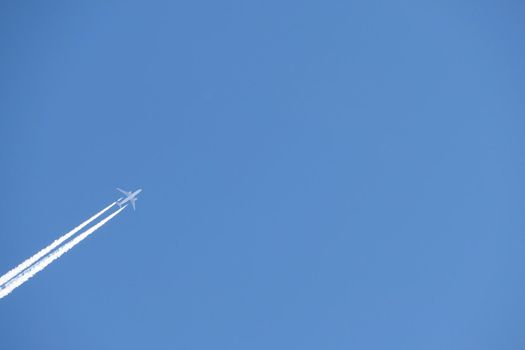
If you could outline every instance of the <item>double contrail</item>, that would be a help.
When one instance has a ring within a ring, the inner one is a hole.
[[[81,224],[59,238],[43,249],[41,250],[31,257],[27,259],[16,267],[0,277],[0,287],[4,284],[24,270],[46,255],[65,241],[71,237],[100,216],[116,204],[114,202]]]
[[[67,252],[75,246],[121,212],[127,206],[124,206],[102,220],[57,249],[47,256],[47,254],[66,240],[71,237],[77,232],[111,208],[116,203],[113,203],[74,229],[55,241],[53,243],[22,263],[14,269],[10,271],[0,278],[4,285],[0,290],[0,299],[11,293],[16,288],[24,283],[40,271]],[[39,261],[38,261],[41,257],[45,257]]]

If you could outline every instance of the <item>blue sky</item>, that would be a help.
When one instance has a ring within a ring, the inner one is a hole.
[[[525,313],[524,160],[524,4],[519,1],[227,1],[2,3],[0,7],[0,180],[4,185],[0,202],[0,269],[5,272],[118,197],[115,187],[144,189],[135,212],[128,210],[0,302],[0,333],[5,349],[352,349],[523,349]]]

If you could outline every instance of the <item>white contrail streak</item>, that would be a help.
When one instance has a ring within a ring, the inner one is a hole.
[[[24,270],[46,255],[65,241],[71,237],[90,223],[108,210],[116,204],[114,202],[72,230],[61,237],[57,239],[49,245],[31,257],[27,259],[16,267],[9,271],[7,273],[0,277],[0,286],[4,285],[4,284]]]
[[[58,248],[50,254],[13,279],[8,283],[7,283],[3,289],[0,289],[0,299],[11,293],[16,288],[24,283],[28,280],[71,249],[106,223],[122,211],[127,206],[124,206],[116,211],[93,226]]]

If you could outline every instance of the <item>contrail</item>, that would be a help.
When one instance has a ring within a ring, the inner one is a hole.
[[[108,206],[72,230],[61,237],[57,239],[48,246],[43,249],[17,266],[0,277],[0,286],[4,285],[7,282],[15,276],[26,269],[40,259],[46,255],[65,241],[71,237],[90,223],[108,210],[116,204],[114,202]]]
[[[4,289],[0,289],[0,299],[8,295],[16,288],[24,283],[40,271],[67,252],[110,220],[122,211],[128,205],[126,205],[99,222],[67,243],[61,246],[43,259],[38,262],[22,273],[5,285]]]

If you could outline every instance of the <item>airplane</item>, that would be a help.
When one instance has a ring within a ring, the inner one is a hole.
[[[129,202],[131,203],[134,210],[135,210],[135,203],[138,199],[137,196],[142,190],[143,189],[139,189],[133,192],[129,191],[125,191],[119,188],[117,188],[117,190],[124,194],[126,198],[117,200],[117,204],[121,207],[126,203]]]

